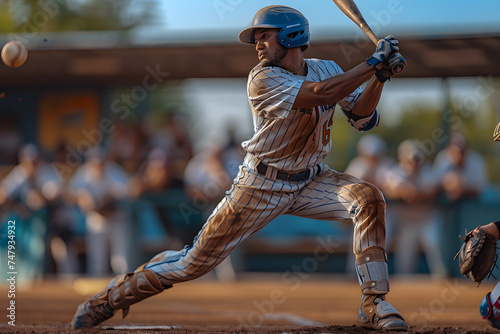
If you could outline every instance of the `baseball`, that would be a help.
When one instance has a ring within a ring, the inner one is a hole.
[[[2,49],[1,53],[1,57],[4,64],[10,67],[15,68],[20,66],[24,64],[28,56],[28,52],[26,47],[22,43],[18,41],[11,41],[6,43]]]

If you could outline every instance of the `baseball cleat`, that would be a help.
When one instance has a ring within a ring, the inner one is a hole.
[[[152,270],[144,269],[144,264],[135,272],[119,275],[112,279],[106,288],[102,290],[82,304],[78,308],[73,319],[73,328],[77,329],[93,327],[112,317],[116,311],[121,309],[123,313],[123,319],[128,315],[130,305],[134,304],[142,300],[159,293],[166,289],[171,288],[172,284],[162,284],[159,277]]]
[[[82,329],[89,328],[93,327],[110,318],[114,315],[114,311],[108,302],[96,305],[92,305],[91,300],[89,300],[79,305],[77,310],[73,318],[73,329]]]
[[[373,329],[381,330],[404,331],[408,331],[408,326],[403,317],[392,305],[385,300],[384,295],[363,295],[357,319],[357,326]]]
[[[106,288],[100,291],[83,303],[78,306],[72,321],[74,329],[81,329],[93,327],[110,318],[114,315],[115,311],[109,302],[108,295],[110,290],[119,280],[124,275],[118,275],[109,282]]]

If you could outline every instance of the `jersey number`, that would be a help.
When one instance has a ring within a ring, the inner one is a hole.
[[[331,136],[331,129],[333,121],[333,113],[329,120],[326,121],[323,125],[323,134],[322,138],[323,140],[322,142],[324,146],[327,146],[329,144]]]

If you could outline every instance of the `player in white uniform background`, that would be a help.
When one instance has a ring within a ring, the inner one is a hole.
[[[316,59],[303,59],[303,52],[309,45],[309,23],[302,14],[294,9],[282,6],[270,6],[257,11],[251,27],[242,31],[239,36],[241,42],[255,45],[260,63],[250,72],[248,80],[248,94],[253,116],[255,134],[242,144],[247,154],[231,188],[217,206],[191,245],[178,252],[168,251],[159,254],[132,273],[116,277],[106,288],[79,306],[73,321],[74,328],[92,327],[109,318],[120,308],[127,314],[130,305],[169,288],[174,284],[197,278],[212,270],[238,245],[280,215],[285,214],[324,220],[352,219],[354,227],[353,249],[356,256],[356,265],[362,296],[357,324],[377,329],[404,330],[408,327],[400,313],[384,299],[389,290],[389,283],[385,247],[385,203],[383,195],[377,187],[347,174],[335,172],[321,162],[331,149],[331,135],[334,110],[337,102],[350,123],[359,131],[368,131],[378,124],[379,114],[376,108],[385,81],[392,75],[388,70],[389,64],[404,60],[398,52],[398,41],[391,36],[379,41],[376,51],[364,62],[344,73],[335,62]],[[358,87],[369,79],[364,91]]]

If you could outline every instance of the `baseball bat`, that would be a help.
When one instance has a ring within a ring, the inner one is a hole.
[[[378,44],[378,38],[369,26],[365,20],[362,14],[357,6],[353,0],[332,0],[342,12],[354,22],[357,26],[361,28],[363,32],[367,35],[372,42],[376,45]],[[402,62],[398,62],[391,67],[391,71],[394,73],[399,73],[403,71],[406,65]]]

